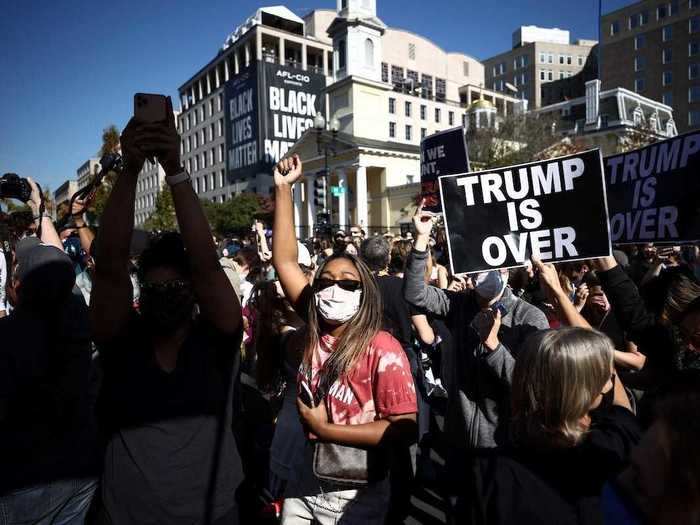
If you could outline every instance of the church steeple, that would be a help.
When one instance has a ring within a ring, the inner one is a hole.
[[[349,76],[356,76],[377,81],[381,81],[381,59],[382,53],[381,38],[387,26],[376,16],[376,0],[337,0],[337,9],[338,15],[328,28],[328,34],[333,39],[334,57],[333,71],[336,80]]]

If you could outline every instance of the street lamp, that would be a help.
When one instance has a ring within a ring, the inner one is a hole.
[[[326,183],[330,181],[328,179],[329,171],[328,164],[329,152],[335,156],[336,150],[337,134],[340,128],[340,121],[335,117],[332,118],[328,127],[332,134],[330,141],[323,139],[323,133],[327,128],[326,120],[322,113],[317,113],[314,119],[314,127],[316,134],[317,150],[319,155],[324,154],[324,171],[322,177],[326,179]],[[327,212],[325,195],[323,199],[322,209],[320,213],[326,214]],[[325,184],[326,188],[329,185]]]

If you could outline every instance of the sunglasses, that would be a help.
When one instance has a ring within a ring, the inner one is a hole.
[[[320,291],[333,286],[338,285],[342,289],[348,291],[354,291],[362,289],[362,284],[359,280],[346,279],[336,280],[325,278],[319,278],[314,280],[314,284],[313,286],[315,291]]]

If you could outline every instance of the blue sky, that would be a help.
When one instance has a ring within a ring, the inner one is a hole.
[[[0,173],[14,171],[23,176],[31,176],[54,189],[68,178],[74,178],[77,167],[99,149],[102,129],[112,123],[121,128],[132,114],[134,92],[150,92],[177,95],[177,87],[214,56],[227,34],[261,5],[274,5],[277,1],[225,0],[130,0],[105,2],[98,0],[4,0],[0,27],[0,117]],[[491,2],[468,0],[422,2],[394,0],[377,0],[379,15],[389,26],[404,28],[428,37],[447,50],[464,52],[482,60],[510,48],[512,31],[521,24],[570,29],[573,38],[597,38],[598,0],[503,0]],[[300,16],[315,8],[335,8],[335,2],[324,0],[290,0],[284,4]],[[628,4],[630,0],[603,0],[603,11],[607,12]]]

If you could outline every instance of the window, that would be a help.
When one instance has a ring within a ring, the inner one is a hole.
[[[206,175],[201,178],[201,182],[202,192],[207,192],[207,179]]]
[[[463,76],[469,76],[469,64],[467,61],[463,61]]]
[[[190,158],[191,159],[187,159],[187,171],[190,173],[192,173],[192,159]]]
[[[392,65],[391,68],[391,81],[394,86],[394,90],[400,90],[403,83],[404,72],[403,68]]]
[[[433,80],[432,76],[428,75],[422,74],[421,79],[422,92],[421,94],[422,98],[430,99],[433,95]]]
[[[670,4],[669,5],[669,16],[673,16],[678,14],[678,0],[671,0]]]
[[[565,63],[565,58],[567,58],[563,55],[559,55],[559,63],[560,65],[564,65]]]
[[[411,117],[411,102],[407,101],[405,103],[405,116],[407,117]]]
[[[572,56],[568,56],[567,54],[567,65],[572,65]]]
[[[421,105],[420,108],[420,118],[423,120],[427,119],[426,118],[427,108],[425,105]]]
[[[200,121],[203,122],[204,122],[205,118],[205,107],[203,103],[201,107],[200,105]]]
[[[382,82],[387,82],[389,81],[388,64],[384,62],[382,62],[381,67],[381,74]]]
[[[544,81],[545,79],[546,81],[546,71],[544,70],[540,70],[540,80]]]
[[[662,85],[665,86],[670,85],[672,82],[672,72],[670,71],[664,71],[662,77]]]
[[[639,16],[640,18],[640,25],[644,25],[648,23],[649,18],[648,13],[648,11],[642,11]]]
[[[427,134],[427,129],[425,128],[421,128],[420,132],[421,140],[425,138]]]
[[[657,19],[661,20],[667,16],[668,16],[668,6],[664,4],[657,6]]]
[[[198,193],[200,192],[200,189],[199,178],[195,178],[194,183],[195,181],[195,192]]]
[[[199,146],[198,141],[199,134],[197,133],[195,133],[192,135],[194,144],[194,149],[195,149]]]
[[[191,138],[193,137],[189,136],[187,138],[187,146],[186,151],[189,152],[190,152],[192,148],[191,149],[192,143]]]
[[[194,158],[195,172],[199,170],[199,156],[197,155],[196,154]]]
[[[410,125],[406,125],[405,128],[405,138],[407,141],[411,141],[412,139],[412,128]]]
[[[700,0],[689,0],[689,6],[688,6],[690,9],[698,7],[700,4]]]
[[[672,53],[671,48],[667,48],[662,50],[662,60],[663,64],[667,64],[671,62],[672,58]]]
[[[338,44],[338,68],[343,70],[346,66],[346,45],[345,40],[340,40]]]
[[[217,133],[219,137],[223,136],[223,119],[219,119],[217,127]]]
[[[415,60],[416,58],[416,47],[414,43],[409,43],[408,46],[408,56],[410,60]]]
[[[440,108],[435,108],[435,121],[436,123],[440,123],[441,117],[441,112]]]
[[[700,64],[696,63],[692,64],[690,64],[688,68],[688,74],[689,80],[694,80],[700,78]]]
[[[209,103],[209,114],[211,117],[214,113],[214,98],[210,98]]]
[[[672,26],[668,25],[669,26],[664,26],[662,29],[662,41],[666,42],[671,40],[672,38]]]
[[[552,71],[548,71],[548,80],[551,81],[553,80],[553,73]]]
[[[213,147],[210,151],[209,159],[209,163],[210,165],[214,165],[215,161],[215,150]]]
[[[551,64],[553,63],[553,54],[549,53],[551,54],[548,54],[547,59],[548,59],[548,63]]]
[[[221,93],[220,92],[217,98],[217,111],[221,111],[222,110],[223,102],[223,94]]]
[[[365,62],[365,66],[370,67],[374,66],[374,43],[371,38],[367,38],[364,44]]]
[[[205,145],[206,144],[205,129],[201,129],[200,131],[201,135],[200,142],[201,145]]]
[[[689,88],[688,95],[688,101],[689,103],[693,103],[700,102],[700,86],[692,86]]]
[[[584,57],[582,56],[577,56],[577,62],[578,66],[583,66],[584,64]]]
[[[198,113],[196,109],[194,110],[193,111],[193,126],[196,126],[198,123]]]
[[[694,56],[700,54],[700,42],[698,41],[691,41],[689,44],[689,56]]]
[[[188,132],[191,126],[191,115],[188,113],[186,121],[186,129]]]
[[[448,114],[448,124],[451,126],[455,125],[454,124],[454,113],[453,111],[449,111]]]
[[[673,102],[672,93],[670,92],[664,92],[662,96],[662,103],[669,106],[672,106]]]
[[[395,126],[396,126],[394,122],[390,122],[389,125],[389,137],[391,138],[395,138]]]
[[[411,89],[415,89],[419,86],[418,77],[418,73],[415,71],[411,70],[407,70],[406,72],[406,76],[409,81],[410,79],[410,83]]]
[[[695,110],[688,112],[688,122],[689,126],[694,127],[700,126],[700,111],[696,110]]]
[[[222,187],[223,189],[224,183],[224,170],[222,169],[219,173],[219,187]],[[222,203],[225,199],[225,195],[222,195]]]
[[[619,21],[613,21],[610,25],[610,35],[613,36],[619,33],[620,31],[620,26]]]
[[[539,62],[543,64],[546,63],[546,57],[545,53],[540,53],[539,56]]]
[[[213,141],[214,139],[214,130],[215,126],[214,123],[211,123],[209,129],[209,141]]]
[[[389,100],[389,113],[391,114],[395,114],[395,105],[396,99],[392,97],[390,97]]]
[[[635,57],[634,64],[634,70],[636,71],[640,71],[644,70],[646,63],[646,58],[642,56],[637,56],[639,57]]]
[[[694,16],[689,19],[689,32],[691,33],[695,33],[700,32],[700,16]]]
[[[641,34],[636,36],[635,37],[635,50],[637,50],[643,48],[645,44],[646,40],[646,39],[645,35]]]
[[[559,78],[560,80],[566,78],[565,76],[565,72],[560,71],[559,74]]]
[[[207,156],[206,152],[205,152],[203,153],[202,154],[202,159],[201,164],[203,168],[204,169],[208,167]]]
[[[439,102],[444,102],[446,98],[446,80],[439,78],[435,78],[435,100]]]
[[[635,81],[635,92],[639,93],[645,89],[645,83],[644,78],[636,78]]]
[[[222,144],[220,144],[218,148],[218,161],[219,163],[223,162],[224,158],[224,145]]]

